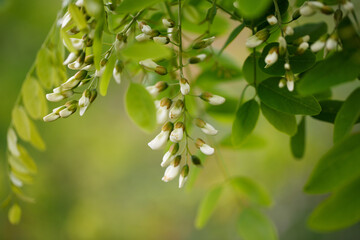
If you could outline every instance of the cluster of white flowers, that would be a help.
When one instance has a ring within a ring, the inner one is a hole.
[[[334,13],[334,10],[330,7],[319,1],[307,1],[303,3],[299,10],[299,14],[302,16],[310,16],[314,15],[317,11],[321,11],[320,12],[328,15]]]

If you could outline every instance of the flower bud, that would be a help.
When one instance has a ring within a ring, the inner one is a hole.
[[[46,96],[47,100],[53,102],[57,102],[69,97],[71,97],[73,95],[73,91],[71,90],[67,90],[59,93],[57,93],[53,92],[55,93],[46,94]]]
[[[294,12],[292,15],[292,19],[293,21],[298,19],[301,15],[299,9],[298,9],[295,11]]]
[[[150,59],[145,59],[147,60],[140,61],[139,64],[145,68],[145,69],[153,71],[161,75],[166,75],[167,73],[167,71],[165,67],[159,65],[152,60]]]
[[[191,64],[195,64],[201,62],[205,60],[207,56],[206,54],[199,54],[199,55],[189,58],[188,62]]]
[[[196,147],[200,149],[200,151],[206,155],[212,155],[214,152],[214,148],[211,147],[205,143],[202,139],[198,138],[195,143]]]
[[[354,10],[354,4],[352,2],[345,0],[342,4],[342,8],[347,11],[351,11]]]
[[[80,82],[81,81],[75,78],[77,77],[73,76],[71,77],[65,82],[61,84],[58,88],[54,89],[54,92],[58,91],[59,88],[60,91],[60,92],[76,88],[79,84]]]
[[[278,23],[278,22],[277,18],[273,15],[269,15],[268,17],[267,15],[267,21],[270,25],[274,25]]]
[[[201,162],[200,158],[195,155],[192,155],[191,158],[193,164],[197,166],[201,166],[202,165]]]
[[[155,73],[159,74],[160,75],[166,75],[167,73],[167,69],[164,67],[159,65],[159,67],[158,65],[155,69]]]
[[[279,82],[279,86],[278,84],[279,88],[282,88],[286,86],[286,79],[282,78],[281,78]]]
[[[320,10],[321,12],[327,15],[330,15],[334,13],[334,10],[329,6],[323,6]]]
[[[143,42],[151,39],[151,36],[144,33],[142,33],[138,35],[134,38],[139,42]]]
[[[179,174],[181,166],[180,167],[181,155],[177,155],[174,160],[166,169],[164,175],[161,181],[168,182],[172,180]]]
[[[123,62],[120,60],[116,60],[115,66],[113,70],[113,76],[116,82],[116,83],[120,84],[121,82],[121,74],[123,70],[124,66]]]
[[[199,118],[198,117],[195,121],[196,126],[198,126],[201,130],[203,132],[208,135],[216,135],[218,132],[213,126]]]
[[[77,109],[78,103],[78,101],[77,100],[73,100],[71,101],[70,101],[65,104],[66,108],[60,111],[59,114],[61,118],[66,118],[73,114]]]
[[[70,38],[71,43],[74,49],[75,48],[77,50],[82,50],[84,47],[84,43],[83,39],[74,38]]]
[[[290,64],[289,63],[285,63],[284,66],[285,71],[286,70],[290,70]]]
[[[287,43],[284,37],[280,36],[278,40],[279,44],[279,55],[283,56],[284,55],[285,55],[287,48]]]
[[[168,85],[167,83],[163,81],[160,81],[155,84],[156,85],[146,87],[147,91],[154,97],[156,97],[158,94],[166,89],[167,89]]]
[[[155,36],[157,37],[153,37],[153,41],[157,43],[165,45],[169,43],[170,41],[170,39],[166,36]]]
[[[161,167],[165,167],[169,165],[174,159],[175,158],[175,154],[178,152],[179,148],[179,143],[175,143],[171,145],[169,149],[164,155],[162,160]]]
[[[190,167],[186,164],[187,165],[184,165],[181,171],[179,179],[179,188],[182,188],[185,184],[188,178],[189,168]]]
[[[194,49],[201,49],[205,48],[209,46],[214,42],[215,38],[215,36],[212,36],[212,37],[200,40],[195,42],[192,47]]]
[[[52,112],[52,113],[49,114],[43,117],[43,121],[45,122],[49,122],[54,121],[60,117],[58,114]]]
[[[146,34],[150,34],[152,32],[152,28],[143,21],[140,21],[138,24],[139,28],[142,32]]]
[[[335,34],[333,34],[327,39],[326,44],[326,49],[329,51],[336,49],[337,45],[337,35]]]
[[[286,26],[283,31],[284,31],[284,32],[286,36],[290,36],[294,34],[294,29],[292,27],[288,26]]]
[[[311,16],[315,14],[316,10],[307,3],[309,2],[306,2],[300,7],[299,11],[302,16]]]
[[[159,124],[163,124],[167,119],[169,114],[169,110],[171,106],[172,102],[172,100],[168,98],[163,98],[159,103],[159,107],[157,109],[157,123]]]
[[[148,144],[149,147],[154,150],[162,148],[166,143],[173,128],[173,124],[170,122],[168,122],[164,124],[160,133],[151,141]]]
[[[309,46],[308,42],[302,42],[297,49],[297,54],[301,54],[300,55],[304,53],[309,47]]]
[[[172,41],[177,42],[179,42],[179,39],[178,28],[174,27],[175,28],[168,28],[167,30],[168,36],[171,40],[172,38]]]
[[[180,90],[182,94],[183,95],[187,95],[190,91],[190,86],[188,82],[185,78],[181,78],[180,81]]]
[[[83,115],[90,104],[90,97],[91,93],[89,89],[86,89],[83,93],[81,98],[79,100],[78,104],[80,108],[79,112],[81,117],[82,115],[83,117]]]
[[[179,118],[183,111],[184,107],[184,102],[180,99],[175,102],[175,103],[171,108],[169,113],[169,117],[171,120],[175,120],[175,119]]]
[[[286,70],[285,72],[286,84],[289,91],[292,92],[294,89],[294,84],[295,78],[293,72],[290,70]]]
[[[78,53],[70,52],[68,56],[64,62],[63,61],[63,65],[67,65],[73,62],[77,59],[80,54]]]
[[[124,48],[127,42],[127,35],[124,33],[120,33],[116,35],[115,47],[116,51],[119,51]]]
[[[62,29],[67,28],[72,24],[72,18],[69,12],[66,12],[63,17],[62,19],[61,26]]]
[[[166,18],[162,19],[162,21],[163,25],[167,28],[173,28],[175,26],[175,22],[171,19],[164,19]]]
[[[325,47],[325,40],[321,38],[321,39],[318,40],[311,45],[311,47],[310,47],[312,52],[317,52],[321,50]]]
[[[308,6],[314,9],[320,9],[324,7],[325,6],[322,2],[316,1],[308,1],[307,4]]]
[[[269,38],[270,34],[270,33],[269,29],[265,28],[257,32],[246,40],[246,47],[250,48],[254,48],[258,46],[264,42]]]
[[[265,68],[267,68],[274,64],[278,59],[278,47],[272,47],[269,51],[266,57],[265,56],[265,61],[266,65]]]
[[[203,92],[200,96],[201,99],[211,104],[212,105],[220,105],[224,103],[225,102],[225,98],[222,97],[217,95],[214,95],[208,92]]]
[[[171,132],[170,137],[170,141],[174,142],[175,143],[180,142],[182,140],[184,133],[185,126],[184,125],[182,122],[176,122],[174,126],[174,130]]]
[[[96,99],[97,95],[97,90],[96,89],[92,89],[90,92],[90,103],[91,103]]]

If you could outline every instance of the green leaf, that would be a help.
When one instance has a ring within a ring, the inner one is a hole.
[[[154,101],[151,96],[148,92],[143,86],[139,84],[131,83],[129,87],[125,97],[126,107],[127,112],[131,118],[138,126],[144,130],[149,132],[153,130],[156,126],[156,112],[155,108]]]
[[[103,47],[102,39],[103,37],[104,21],[101,17],[96,27],[95,32],[93,43],[93,47],[94,63],[96,70],[100,71],[100,64],[102,52],[102,45]]]
[[[292,46],[288,46],[288,50],[290,55],[289,58],[291,69],[294,73],[300,73],[305,71],[311,68],[315,64],[316,58],[314,54],[308,49],[304,53],[300,55],[296,54],[297,47]],[[286,61],[284,56],[279,56],[279,58],[274,64],[267,68],[265,68],[266,62],[265,64],[265,59],[268,53],[272,47],[280,45],[277,43],[271,43],[266,45],[262,52],[261,56],[260,56],[258,65],[261,70],[266,73],[272,75],[281,76],[285,74],[284,65]]]
[[[233,30],[229,35],[226,41],[220,51],[219,54],[221,54],[228,45],[240,34],[243,29],[244,29],[245,25],[243,22],[242,24],[241,24],[234,29]]]
[[[127,13],[141,10],[154,5],[163,0],[135,0],[137,1],[131,0],[123,0],[118,8],[121,13]]]
[[[64,43],[69,50],[70,52],[77,53],[77,51],[72,44],[72,43],[68,34],[67,34],[65,29],[61,29],[60,32],[62,40],[63,38]]]
[[[298,128],[297,133],[293,136],[291,137],[290,141],[291,151],[294,157],[298,159],[300,159],[303,157],[305,150],[305,143],[306,131],[305,133],[306,124],[305,117],[303,117],[300,122]]]
[[[258,94],[262,102],[263,102],[268,106],[272,108],[281,112],[290,114],[313,115],[319,114],[321,111],[321,107],[317,101],[313,96],[309,96],[305,97],[301,96],[295,92],[290,92],[285,88],[279,88],[278,85],[280,78],[269,78],[261,83],[258,87]]]
[[[335,144],[319,161],[313,171],[304,189],[308,193],[325,193],[336,189],[350,182],[356,178],[360,176],[360,132],[350,136]]]
[[[52,86],[52,81],[53,77],[57,74],[53,65],[53,55],[52,51],[45,46],[38,51],[38,52],[36,60],[36,71],[38,78],[43,86],[47,89],[51,88]]]
[[[249,19],[253,19],[258,17],[262,15],[267,9],[271,4],[271,0],[251,0],[253,1],[245,0],[237,0],[238,6],[238,10],[242,16]]]
[[[34,123],[30,120],[29,119],[30,133],[30,140],[29,140],[32,145],[36,148],[41,151],[45,150],[46,146]]]
[[[254,100],[249,100],[240,106],[236,114],[235,119],[232,126],[232,140],[234,145],[237,145],[241,143],[248,137],[255,127],[258,119],[259,113],[259,107],[258,103]]]
[[[276,230],[274,225],[268,217],[263,214],[259,211],[253,208],[244,208],[238,218],[237,224],[237,228],[238,232],[242,239],[247,240],[274,240],[278,239]]]
[[[12,122],[13,124],[15,129],[20,137],[21,138],[25,141],[29,141],[30,139],[31,134],[30,125],[30,121],[26,113],[24,108],[21,106],[15,106],[12,112]]]
[[[354,224],[360,221],[360,196],[359,192],[360,186],[360,178],[356,179],[356,180],[335,192],[327,199],[323,202],[314,210],[309,218],[308,224],[312,230],[325,232],[333,231],[349,227]]]
[[[216,15],[214,19],[214,21],[211,25],[211,35],[221,35],[227,33],[228,29],[230,26],[229,21],[224,17],[220,15]],[[182,26],[183,30],[194,33],[202,34],[206,31],[208,30],[208,24],[201,24],[200,25],[198,21],[189,21],[191,20],[185,18],[183,22],[182,21]],[[184,14],[186,13],[185,11],[189,9],[187,8],[188,9],[184,10]]]
[[[331,123],[334,123],[336,116],[342,105],[343,105],[343,101],[335,100],[325,100],[323,101],[319,101],[319,105],[320,104],[322,109],[320,113],[317,115],[311,116],[314,118],[323,121]],[[359,122],[360,120],[360,118],[359,118],[357,122]]]
[[[248,56],[243,65],[243,69],[242,69],[245,80],[250,84],[253,84],[254,82],[254,55],[253,53]],[[258,84],[270,77],[272,77],[272,75],[266,73],[260,69],[258,64],[259,60],[261,54],[258,52],[257,51],[255,55],[256,61],[256,66],[255,64],[256,70],[256,83]]]
[[[229,135],[223,138],[220,143],[222,147],[226,147],[234,149],[247,150],[260,149],[265,147],[267,143],[264,137],[260,135],[252,134],[248,136],[248,137],[245,141],[238,145],[233,146],[235,145],[232,143],[232,139],[231,135]]]
[[[77,6],[73,3],[69,5],[68,9],[70,14],[78,29],[81,31],[87,30],[87,24],[86,19],[84,15]]]
[[[9,156],[8,160],[11,167],[16,172],[23,174],[29,174],[29,173],[33,174],[37,173],[37,167],[34,161],[28,153],[25,148],[20,145],[18,147],[20,152],[20,156],[18,157],[13,156]]]
[[[136,42],[130,45],[122,51],[123,55],[127,57],[131,58],[135,60],[143,60],[151,58],[152,59],[157,59],[168,58],[171,54],[171,53],[170,49],[163,45],[158,44],[152,41],[147,41],[145,42]]]
[[[314,42],[320,38],[323,35],[327,33],[327,24],[324,22],[320,22],[318,23],[310,23],[295,27],[294,30],[294,34],[292,35],[286,36],[286,41],[290,43],[297,39],[306,35],[309,35],[310,37],[309,43],[310,42]]]
[[[336,85],[347,82],[352,81],[356,79],[360,71],[360,65],[359,56],[360,52],[354,54],[345,52],[337,52],[328,58],[320,62],[314,67],[307,72],[301,80],[298,85],[298,90],[300,93],[308,95],[326,90]]]
[[[204,227],[213,213],[216,207],[221,195],[221,193],[223,189],[222,184],[211,189],[206,195],[203,199],[198,209],[198,210],[195,222],[195,226],[199,229]]]
[[[294,115],[292,115],[280,112],[267,106],[263,103],[261,103],[261,110],[266,119],[277,129],[280,131],[292,136],[297,132],[297,128],[296,119]]]
[[[359,118],[360,116],[360,88],[357,88],[356,90],[351,93],[342,106],[336,116],[334,124],[334,142],[337,142],[345,137],[350,133],[353,126]]]
[[[231,179],[230,180],[230,184],[245,202],[265,206],[270,206],[272,201],[271,202],[271,198],[269,194],[264,187],[260,185],[251,179],[247,177],[235,177]]]
[[[100,93],[102,96],[106,96],[108,87],[110,82],[111,76],[112,78],[113,70],[115,65],[116,57],[114,52],[110,57],[107,63],[104,71],[100,79]]]
[[[21,218],[21,209],[19,205],[17,204],[13,204],[10,208],[8,212],[8,218],[10,223],[14,225],[18,224],[20,222]]]
[[[36,79],[32,77],[28,77],[24,82],[22,88],[22,96],[24,105],[29,115],[34,119],[39,119],[46,115],[48,111],[47,102],[45,96],[44,91]]]

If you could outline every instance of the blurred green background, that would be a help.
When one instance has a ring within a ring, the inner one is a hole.
[[[192,190],[177,189],[177,181],[166,184],[161,181],[164,169],[160,167],[161,151],[151,151],[146,144],[154,135],[147,135],[136,127],[126,115],[123,104],[124,92],[127,84],[117,85],[112,83],[107,98],[99,97],[83,118],[77,116],[47,124],[37,123],[47,144],[47,150],[41,153],[34,151],[30,151],[38,165],[39,171],[34,185],[27,188],[27,192],[37,200],[35,204],[20,203],[23,209],[23,220],[18,226],[11,226],[7,220],[7,211],[0,210],[0,239],[173,239],[238,239],[235,226],[237,215],[234,200],[229,192],[225,193],[214,215],[207,226],[201,230],[194,229],[194,220],[199,202],[209,188],[224,180],[214,158],[209,158]],[[302,193],[302,188],[315,163],[332,145],[332,125],[308,118],[306,157],[300,161],[294,160],[290,153],[288,136],[278,132],[261,117],[254,134],[264,137],[264,145],[236,151],[228,149],[219,150],[233,176],[243,175],[248,176],[265,186],[274,198],[274,203],[268,214],[276,224],[281,239],[288,240],[319,239],[331,239],[351,240],[360,238],[360,224],[336,233],[315,233],[306,228],[306,217],[325,196],[309,196]],[[61,4],[60,0],[9,0],[0,2],[0,115],[0,198],[5,198],[9,189],[5,159],[6,133],[10,118],[10,113],[26,73],[34,60],[37,52],[51,25]],[[246,34],[242,34],[242,38],[232,45],[234,57],[241,62],[246,58],[246,50],[243,45]],[[360,84],[350,83],[336,89],[334,99],[344,99],[351,89]],[[214,125],[224,130],[229,129],[228,125]]]

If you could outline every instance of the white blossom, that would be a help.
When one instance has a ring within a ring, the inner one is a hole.
[[[268,16],[267,17],[267,21],[270,25],[274,25],[277,24],[278,20],[277,19],[274,15],[270,15]]]
[[[45,122],[49,122],[54,121],[60,117],[60,115],[52,112],[52,113],[49,114],[43,117],[43,121]]]
[[[326,42],[326,49],[329,51],[336,49],[337,45],[337,40],[332,37],[329,37]]]
[[[168,182],[174,179],[179,173],[181,169],[180,162],[181,157],[179,154],[175,159],[166,169],[164,175],[161,181]]]
[[[171,108],[169,112],[169,118],[173,120],[179,118],[183,111],[184,105],[183,101],[179,99],[179,100],[176,101]]]
[[[209,102],[212,105],[220,105],[224,103],[225,102],[225,98],[224,98],[220,96],[211,94],[212,93],[205,92],[201,94],[200,97],[202,99],[205,101]]]
[[[272,47],[274,48],[271,48],[269,52],[265,58],[265,62],[266,64],[265,68],[267,68],[274,64],[278,59],[278,48],[276,47]]]
[[[63,65],[67,65],[73,62],[77,59],[78,55],[77,53],[71,52],[70,52],[68,56],[64,62],[63,61]]]
[[[212,155],[214,152],[214,148],[213,148],[208,145],[201,139],[197,139],[196,141],[196,145],[200,150],[200,151],[206,155]]]
[[[171,130],[172,132],[173,127],[172,123],[168,122],[164,124],[161,131],[153,140],[148,143],[148,146],[154,150],[162,148],[166,143],[169,137]]]
[[[174,130],[171,132],[170,137],[170,141],[171,141],[175,143],[180,142],[182,140],[184,133],[184,124],[181,122],[177,122],[174,127]]]
[[[169,165],[174,159],[175,158],[175,154],[177,153],[179,148],[179,144],[178,143],[174,143],[164,155],[162,160],[161,167],[165,167]]]
[[[190,86],[188,82],[185,78],[181,78],[180,81],[180,90],[182,94],[183,95],[187,95],[190,91]]]
[[[84,116],[83,115],[87,109],[90,104],[90,94],[91,94],[89,90],[85,90],[82,95],[82,96],[79,100],[78,104],[80,109],[79,108],[79,112],[80,116]]]
[[[11,172],[10,171],[9,177],[11,181],[14,185],[18,187],[22,187],[23,186],[23,182],[18,178]]]
[[[292,27],[288,26],[286,26],[284,30],[285,34],[285,35],[290,36],[294,34],[294,29]]]
[[[139,42],[143,42],[151,39],[151,36],[144,33],[142,33],[138,35],[134,38]]]
[[[324,48],[325,46],[325,41],[321,40],[318,40],[312,44],[311,47],[310,46],[312,52],[317,52]]]

